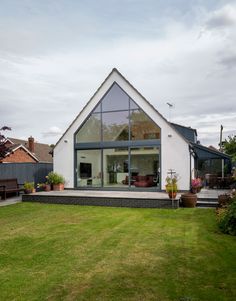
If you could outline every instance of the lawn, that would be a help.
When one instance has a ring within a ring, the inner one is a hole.
[[[144,301],[148,300],[163,301],[175,300],[180,301],[201,301],[236,300],[236,238],[220,233],[217,228],[213,209],[181,209],[175,210],[114,208],[35,204],[29,203],[23,203],[0,208],[0,300],[20,300],[24,301],[43,300],[96,300],[107,301],[117,300]]]

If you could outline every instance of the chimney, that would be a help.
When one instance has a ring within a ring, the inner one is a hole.
[[[34,153],[35,150],[33,149],[35,148],[34,145],[34,139],[31,135],[28,139],[28,148],[30,152]]]

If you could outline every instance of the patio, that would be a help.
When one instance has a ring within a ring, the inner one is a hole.
[[[22,201],[27,202],[36,202],[60,204],[72,204],[92,206],[103,206],[120,207],[153,208],[179,208],[179,200],[182,194],[178,192],[176,199],[172,201],[165,192],[144,192],[140,191],[136,192],[132,191],[102,191],[80,190],[65,190],[63,191],[37,192],[33,194],[26,195],[22,195]],[[198,206],[203,207],[215,207],[217,204],[218,195],[226,193],[230,190],[219,190],[203,189],[198,195]]]

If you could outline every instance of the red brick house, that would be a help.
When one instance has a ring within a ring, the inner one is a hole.
[[[28,141],[19,139],[11,138],[7,138],[5,144],[8,148],[8,152],[3,156],[5,157],[0,157],[0,163],[24,163],[28,162],[35,163],[41,162],[42,163],[52,163],[52,157],[51,153],[52,149],[49,145],[36,142],[35,142],[33,137],[28,137]]]

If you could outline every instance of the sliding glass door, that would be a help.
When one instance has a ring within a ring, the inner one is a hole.
[[[76,177],[77,187],[101,187],[102,183],[101,159],[101,150],[79,150],[76,152],[77,160],[76,173]]]
[[[129,175],[128,166],[128,161],[129,157],[128,148],[115,148],[111,149],[104,149],[103,152],[103,174],[104,176],[103,181],[104,187],[123,187],[128,185],[129,183],[128,179]]]
[[[159,148],[157,147],[146,146],[142,147],[112,148],[85,150],[76,150],[76,157],[77,161],[76,168],[76,187],[81,188],[91,187],[96,188],[100,187],[130,189],[128,188],[137,189],[142,189],[149,190],[158,189],[160,185],[160,169]]]

